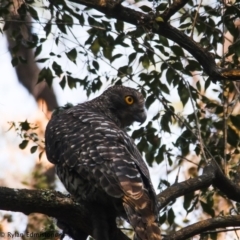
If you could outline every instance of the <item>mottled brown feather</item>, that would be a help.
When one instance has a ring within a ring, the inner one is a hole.
[[[148,169],[141,155],[133,141],[123,129],[136,121],[144,121],[146,117],[144,105],[144,99],[140,93],[134,89],[121,86],[115,86],[110,88],[97,98],[62,111],[58,114],[53,116],[49,122],[47,127],[45,136],[46,140],[46,151],[49,161],[55,164],[57,174],[67,189],[74,197],[80,201],[86,201],[91,208],[91,203],[95,212],[101,211],[106,216],[102,222],[106,220],[105,228],[111,225],[116,217],[122,217],[128,220],[132,226],[135,232],[135,239],[142,240],[161,240],[160,231],[156,222],[157,216],[157,201],[155,192],[150,177]],[[113,240],[109,233],[104,234],[98,233],[104,230],[100,223],[95,224],[98,228],[94,237],[98,240]],[[124,98],[129,95],[134,98],[134,103],[130,106],[125,103]]]

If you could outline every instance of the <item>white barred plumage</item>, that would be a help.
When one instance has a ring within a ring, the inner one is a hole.
[[[46,151],[49,161],[56,165],[56,172],[68,191],[79,201],[86,201],[88,205],[92,210],[94,231],[93,236],[96,240],[114,240],[114,234],[111,230],[111,226],[115,224],[116,217],[122,217],[129,221],[135,232],[135,240],[161,240],[160,231],[157,224],[157,200],[155,192],[153,188],[148,169],[143,160],[141,155],[133,141],[127,134],[124,129],[135,121],[142,122],[146,120],[146,115],[143,96],[134,89],[122,86],[113,86],[108,89],[100,96],[90,101],[63,110],[57,114],[54,114],[47,127],[45,136],[46,140]],[[98,214],[102,215],[98,222]]]

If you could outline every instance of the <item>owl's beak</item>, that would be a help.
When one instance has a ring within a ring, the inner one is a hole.
[[[146,110],[144,109],[140,112],[139,112],[135,115],[134,116],[134,120],[141,123],[141,124],[144,123],[147,117]]]

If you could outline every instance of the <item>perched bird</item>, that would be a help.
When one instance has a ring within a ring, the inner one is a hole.
[[[124,217],[132,226],[135,233],[134,239],[139,240],[161,240],[160,231],[157,222],[157,198],[150,178],[149,171],[141,155],[133,141],[127,134],[124,129],[135,121],[142,123],[146,120],[145,102],[142,94],[132,88],[121,86],[114,86],[109,88],[101,95],[93,100],[82,103],[68,109],[63,109],[58,114],[54,114],[47,126],[45,135],[46,141],[46,152],[48,160],[56,166],[56,172],[62,182],[68,191],[80,202],[85,202],[91,211],[93,216],[93,227],[94,225],[93,237],[97,240],[115,240],[111,232],[111,228],[116,222],[116,217]]]

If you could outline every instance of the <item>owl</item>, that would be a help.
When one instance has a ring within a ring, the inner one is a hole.
[[[55,165],[56,172],[61,181],[69,192],[79,202],[84,203],[91,213],[91,219],[93,230],[92,237],[97,240],[115,240],[114,231],[112,231],[116,225],[116,217],[125,218],[131,225],[135,233],[134,240],[161,240],[160,231],[157,222],[158,210],[158,204],[155,191],[150,178],[149,171],[142,157],[133,140],[124,130],[135,121],[142,123],[146,120],[145,102],[142,94],[135,89],[123,86],[113,86],[94,99],[60,111],[53,115],[47,126],[45,136],[46,148],[46,152],[48,160]]]

